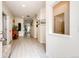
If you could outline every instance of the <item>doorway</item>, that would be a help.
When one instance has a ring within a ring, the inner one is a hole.
[[[30,23],[27,23],[25,19],[24,21],[24,37],[30,37],[30,32],[31,28]]]

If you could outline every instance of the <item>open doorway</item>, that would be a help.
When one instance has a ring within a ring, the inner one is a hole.
[[[24,37],[30,37],[30,28],[31,30],[30,22],[27,22],[25,19],[24,21]]]

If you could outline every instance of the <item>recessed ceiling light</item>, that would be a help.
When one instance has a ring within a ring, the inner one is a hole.
[[[26,7],[27,6],[23,4],[22,7]]]

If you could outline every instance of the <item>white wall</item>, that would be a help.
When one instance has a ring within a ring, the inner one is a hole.
[[[12,25],[13,15],[12,14],[6,5],[2,4],[2,6],[3,10],[2,10],[7,16],[7,44],[9,44],[9,43],[12,39]]]
[[[72,2],[69,3],[71,3],[70,6],[70,33],[72,37],[71,39],[73,44],[72,47],[74,48],[70,49],[74,52],[72,52],[72,56],[79,57],[79,2],[78,1],[74,2],[76,1]]]
[[[2,41],[0,41],[0,59],[2,56]]]
[[[2,33],[2,2],[0,0],[0,33]]]
[[[18,27],[18,23],[21,23],[21,31],[19,31],[19,36],[23,36],[24,34],[24,26],[23,21],[24,23],[23,18],[17,17],[15,17],[15,23]]]
[[[46,43],[46,24],[41,24],[41,22],[46,22],[46,16],[45,18],[46,14],[46,8],[44,7],[42,8],[41,8],[37,16],[37,20],[41,21],[40,22],[40,23],[37,30],[38,34],[37,34],[39,42],[42,43]]]
[[[35,16],[33,19],[33,22],[31,28],[31,35],[33,38],[37,38],[37,31],[36,22],[37,20]]]
[[[52,2],[46,2],[46,55],[49,57],[79,57],[79,42],[78,38],[79,40],[78,34],[79,36],[79,31],[78,33],[79,29],[78,27],[79,27],[78,21],[79,17],[79,12],[78,14],[79,10],[79,2],[70,2],[70,33],[71,35],[70,36],[57,34],[53,33],[52,29],[53,31],[52,27],[54,26],[52,24],[53,20],[52,22],[53,18],[53,7],[52,9],[53,5],[54,2],[50,1]]]
[[[46,10],[44,6],[43,8],[40,9],[37,15],[37,17],[36,15],[33,19],[33,26],[31,26],[31,36],[35,38],[37,38],[40,43],[46,43],[46,24],[41,24],[41,23],[37,26],[39,27],[36,27],[36,23],[39,19],[40,22],[46,22],[46,16],[45,18],[46,14]]]
[[[1,35],[2,31],[2,2],[0,0],[0,41],[1,39],[2,37],[2,33]],[[1,40],[0,42],[0,59],[2,56],[2,42]]]
[[[6,14],[7,18],[6,19],[7,19],[7,25],[6,26],[7,26],[7,45],[4,46],[2,46],[2,49],[3,49],[2,53],[1,53],[1,51],[0,52],[1,54],[5,54],[6,53],[4,50],[8,50],[7,52],[9,53],[7,53],[7,55],[6,55],[7,57],[9,56],[11,50],[11,43],[10,43],[12,39],[12,20],[13,20],[13,17],[12,14],[6,5],[2,3],[2,7],[0,6],[2,8],[2,10]],[[2,12],[0,12],[2,17]],[[5,49],[4,47],[6,47]],[[1,57],[3,57],[2,55]],[[1,26],[1,27],[3,27]],[[8,47],[8,46],[10,46]],[[2,21],[1,21],[2,22]],[[1,48],[0,48],[1,49]],[[9,52],[8,52],[9,51]]]

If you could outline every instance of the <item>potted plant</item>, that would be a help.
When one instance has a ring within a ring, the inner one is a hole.
[[[12,29],[12,37],[13,39],[17,39],[18,37],[18,32],[17,27],[14,23]]]

